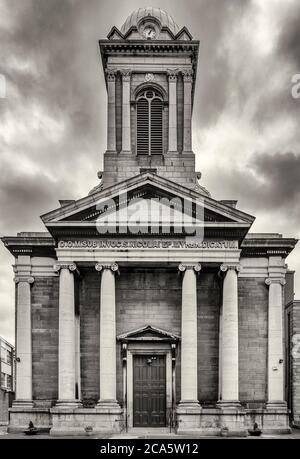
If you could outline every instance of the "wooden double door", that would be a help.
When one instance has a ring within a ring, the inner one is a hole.
[[[133,427],[166,427],[166,355],[152,354],[154,355],[133,355]]]

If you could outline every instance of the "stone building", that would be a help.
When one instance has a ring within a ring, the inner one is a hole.
[[[237,201],[216,201],[199,182],[202,175],[195,170],[195,157],[192,147],[192,118],[199,46],[186,27],[180,28],[166,12],[155,8],[141,8],[130,15],[120,30],[114,26],[107,38],[99,42],[107,89],[107,150],[104,154],[104,169],[99,174],[100,184],[79,201],[61,200],[60,207],[41,217],[46,229],[46,233],[20,233],[15,237],[3,237],[4,246],[15,256],[17,373],[16,400],[10,414],[10,430],[23,429],[31,419],[39,427],[51,430],[52,435],[83,433],[88,426],[96,432],[112,432],[151,427],[203,434],[220,434],[224,427],[232,434],[244,435],[255,421],[266,432],[289,432],[289,418],[285,392],[284,323],[284,286],[287,269],[286,258],[298,241],[276,234],[256,234],[249,232],[255,217],[237,209]]]

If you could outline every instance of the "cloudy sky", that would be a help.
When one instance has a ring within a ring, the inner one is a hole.
[[[239,199],[239,208],[257,217],[253,230],[261,232],[282,232],[285,236],[300,237],[300,133],[299,126],[300,100],[291,96],[292,76],[300,73],[300,0],[152,0],[150,5],[133,0],[0,0],[0,74],[5,76],[7,89],[6,98],[0,99],[0,187],[0,235],[15,235],[18,231],[43,230],[39,215],[56,208],[59,199],[76,199],[84,196],[98,183],[96,172],[102,168],[102,156],[106,143],[106,95],[97,40],[105,37],[113,25],[120,27],[132,10],[144,6],[158,6],[168,11],[180,26],[186,25],[194,37],[201,40],[200,55],[194,110],[194,147],[198,168],[203,174],[202,182],[216,199]],[[0,250],[0,335],[14,342],[13,259],[1,245]],[[300,300],[300,245],[289,259],[289,267],[299,271],[296,294]]]

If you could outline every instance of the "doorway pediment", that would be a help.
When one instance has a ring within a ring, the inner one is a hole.
[[[156,341],[178,342],[180,339],[180,337],[176,335],[162,329],[157,328],[150,325],[143,326],[144,327],[127,332],[118,336],[117,339],[122,342],[146,341],[150,342]]]

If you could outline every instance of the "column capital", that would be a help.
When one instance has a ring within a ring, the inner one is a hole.
[[[107,81],[114,82],[115,80],[116,74],[116,70],[112,69],[106,69]]]
[[[241,269],[240,264],[236,263],[237,264],[223,264],[220,266],[220,270],[225,273],[226,272],[230,270],[235,270],[237,273],[241,271]]]
[[[120,69],[120,73],[122,77],[123,82],[130,82],[131,76],[132,71],[129,69],[122,69],[121,71]]]
[[[177,80],[178,70],[176,69],[168,69],[167,72],[169,82],[171,83],[173,82],[174,84]]]
[[[276,277],[272,278],[273,277],[269,277],[265,279],[265,283],[268,287],[269,286],[272,284],[279,284],[283,286],[286,284],[286,280],[284,278],[280,277]]]
[[[33,278],[35,277],[29,276],[17,276],[14,278],[14,282],[17,284],[22,282],[25,283],[33,284],[35,279]]]
[[[55,272],[59,272],[62,269],[67,269],[71,272],[79,271],[78,270],[77,265],[74,263],[56,263],[53,267],[53,268]]]
[[[185,70],[182,70],[183,79],[185,83],[192,83],[193,81],[193,77],[194,73],[192,69],[188,70],[184,69]]]
[[[97,263],[95,266],[96,271],[100,272],[105,269],[109,269],[113,272],[119,271],[118,270],[119,268],[117,263],[105,264]]]
[[[180,272],[184,272],[189,269],[193,269],[196,272],[200,272],[201,270],[201,264],[198,263],[194,264],[189,264],[181,263],[178,267],[178,268]]]

